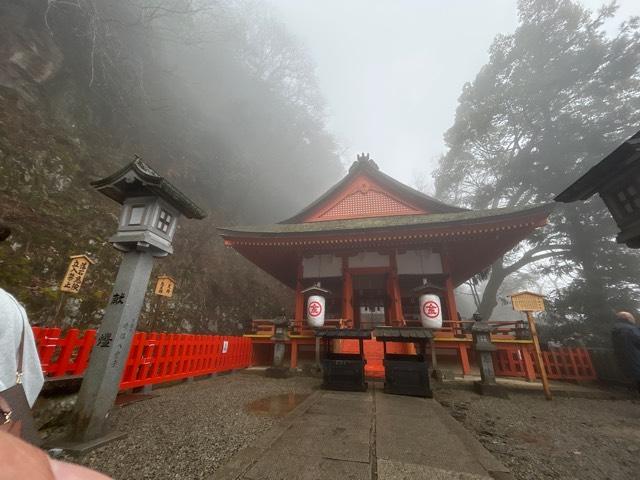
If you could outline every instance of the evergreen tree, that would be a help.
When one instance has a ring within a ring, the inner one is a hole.
[[[604,24],[617,11],[615,3],[603,6],[595,15],[572,0],[521,0],[518,5],[519,25],[512,35],[497,35],[490,50],[490,59],[473,81],[462,88],[454,124],[445,134],[448,151],[441,159],[435,175],[437,194],[454,202],[474,208],[491,208],[547,202],[640,127],[640,31],[638,18],[631,18],[621,24],[615,36],[606,35]],[[638,255],[615,243],[615,226],[598,197],[584,205],[557,206],[547,228],[536,233],[492,265],[479,311],[487,319],[497,303],[496,297],[505,278],[521,269],[535,270],[540,277],[540,285],[554,281],[560,286],[552,294],[553,308],[550,317],[556,325],[569,322],[572,330],[581,329],[603,336],[603,324],[614,308],[636,306],[640,298],[637,275],[639,265]]]

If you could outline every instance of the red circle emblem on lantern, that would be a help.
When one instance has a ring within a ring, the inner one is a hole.
[[[433,301],[428,301],[423,304],[423,313],[429,318],[437,318],[440,312],[440,309],[437,303]]]
[[[308,314],[313,317],[318,317],[322,312],[322,306],[319,302],[315,301],[313,301],[309,303],[308,308]]]

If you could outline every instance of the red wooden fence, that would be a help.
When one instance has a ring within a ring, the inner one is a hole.
[[[134,336],[120,387],[121,390],[248,367],[251,363],[252,348],[250,339],[241,337],[210,335],[167,334],[137,332]],[[47,377],[82,376],[87,366],[91,350],[95,342],[96,330],[87,330],[82,333],[76,329],[69,329],[64,337],[59,328],[42,328],[34,327],[33,330],[43,370]]]
[[[583,348],[555,348],[548,351],[542,352],[545,369],[549,379],[581,381],[597,380],[597,375],[592,363],[588,350]],[[494,354],[494,368],[497,376],[527,377],[527,372],[525,362],[529,359],[535,372],[536,376],[540,377],[535,361],[533,349],[528,348],[510,347],[502,346]],[[523,357],[528,354],[528,359]]]

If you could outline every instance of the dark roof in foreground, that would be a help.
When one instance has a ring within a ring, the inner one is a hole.
[[[188,218],[202,219],[206,216],[205,212],[173,185],[140,159],[136,158],[135,160],[114,173],[102,179],[91,182],[91,186],[122,205],[126,197],[149,195],[156,195],[166,200]],[[130,181],[126,178],[129,173],[134,173],[140,181]]]
[[[581,177],[554,198],[557,201],[567,203],[579,200],[586,200],[599,190],[600,187],[619,174],[621,170],[627,169],[632,164],[637,162],[640,163],[640,130],[637,133],[628,139],[601,161],[590,169]]]
[[[355,232],[365,230],[385,229],[391,227],[401,227],[442,226],[446,225],[483,223],[488,220],[499,220],[503,217],[514,217],[542,212],[550,213],[553,208],[552,203],[532,206],[471,211],[470,210],[452,213],[429,214],[419,215],[404,215],[384,217],[376,217],[329,221],[310,222],[306,223],[258,225],[254,226],[220,227],[219,231],[222,236],[258,236],[263,237],[302,234],[328,234],[338,232]]]

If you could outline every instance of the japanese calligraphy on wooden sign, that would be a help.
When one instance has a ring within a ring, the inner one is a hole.
[[[71,260],[60,288],[61,292],[78,293],[81,287],[89,265],[94,263],[90,258],[85,255],[75,255],[70,257]]]
[[[172,297],[175,286],[175,281],[172,277],[164,275],[160,275],[157,279],[155,290],[155,294],[158,295],[168,297]]]
[[[537,312],[545,310],[544,303],[544,296],[540,294],[525,291],[511,295],[513,309],[517,311],[528,312]]]

